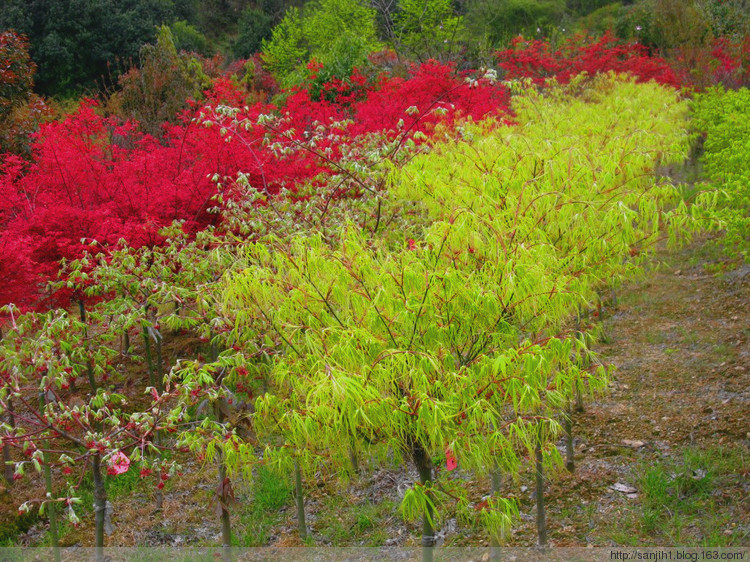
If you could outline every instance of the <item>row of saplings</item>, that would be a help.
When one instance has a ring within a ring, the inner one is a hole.
[[[32,467],[44,473],[47,495],[27,500],[21,510],[37,506],[48,515],[53,545],[57,545],[57,519],[62,509],[76,523],[77,488],[89,471],[94,489],[97,556],[102,557],[107,506],[104,470],[115,476],[136,468],[155,483],[158,509],[165,483],[180,470],[177,453],[191,451],[218,466],[217,506],[221,519],[223,547],[231,544],[232,479],[263,465],[294,476],[300,535],[305,538],[303,479],[330,472],[348,478],[364,463],[415,468],[420,478],[405,492],[400,509],[406,520],[422,520],[423,556],[432,558],[437,523],[448,509],[483,522],[494,546],[500,545],[518,511],[515,502],[499,496],[500,475],[518,475],[528,457],[536,474],[538,543],[545,544],[544,471],[561,460],[555,443],[561,432],[565,435],[567,468],[573,470],[571,415],[575,404],[606,387],[607,372],[588,352],[593,333],[572,320],[598,300],[598,291],[634,272],[649,248],[666,232],[673,237],[699,228],[702,219],[679,202],[678,190],[651,177],[657,163],[685,156],[685,106],[671,90],[612,77],[600,77],[585,86],[585,96],[528,90],[516,98],[516,126],[464,125],[461,140],[440,145],[388,173],[387,187],[359,196],[351,214],[336,214],[340,235],[272,231],[254,240],[206,231],[191,240],[175,227],[161,248],[119,248],[104,257],[94,252],[68,267],[66,282],[80,306],[78,317],[62,311],[21,316],[11,307],[0,359],[3,448],[10,482]],[[130,340],[137,333],[151,382],[142,397],[121,395],[121,367],[135,347]],[[171,333],[178,339],[198,334],[207,352],[166,369],[162,338]],[[465,480],[450,477],[455,467],[492,477],[492,494],[481,504],[470,504]],[[281,212],[271,204],[247,209],[249,219]],[[11,456],[11,448],[22,450],[21,461]],[[293,224],[293,214],[275,224]]]

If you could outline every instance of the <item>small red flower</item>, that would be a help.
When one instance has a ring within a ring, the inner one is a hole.
[[[446,453],[446,467],[447,471],[451,471],[457,468],[457,460],[450,448],[446,448],[445,455]]]

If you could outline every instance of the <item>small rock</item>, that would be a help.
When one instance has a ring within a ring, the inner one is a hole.
[[[627,494],[637,494],[637,490],[631,486],[618,482],[611,486],[612,489],[619,492]]]

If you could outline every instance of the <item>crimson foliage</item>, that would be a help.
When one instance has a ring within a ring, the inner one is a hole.
[[[64,303],[65,295],[57,294],[45,299],[42,288],[57,273],[60,260],[80,258],[92,238],[105,247],[122,240],[135,247],[162,243],[158,230],[176,220],[184,221],[183,229],[191,232],[220,222],[220,214],[209,213],[219,189],[213,178],[221,178],[226,189],[240,171],[246,174],[252,186],[272,196],[285,187],[293,194],[300,185],[314,182],[335,171],[344,144],[354,144],[376,133],[391,138],[431,132],[438,121],[451,125],[460,117],[480,118],[508,112],[509,97],[506,89],[487,80],[468,82],[447,66],[431,62],[415,68],[408,79],[382,77],[370,83],[356,73],[348,83],[359,84],[357,94],[343,93],[314,102],[307,88],[291,92],[282,108],[258,102],[250,107],[244,91],[227,79],[218,79],[206,94],[207,105],[187,112],[177,124],[164,124],[161,140],[138,131],[137,124],[100,116],[95,101],[85,101],[79,109],[61,121],[43,125],[35,137],[30,161],[7,155],[0,167],[0,278],[0,305],[11,302],[29,309]],[[236,118],[252,125],[228,132],[220,126],[207,127],[202,115],[210,115],[219,103],[242,108]],[[278,146],[298,147],[304,144],[313,129],[337,127],[337,135],[314,149],[279,151]],[[273,113],[283,117],[271,128],[261,116]],[[323,84],[329,91],[338,92],[342,85]]]
[[[646,82],[652,79],[661,84],[677,87],[681,85],[678,76],[664,58],[650,55],[646,47],[637,43],[622,43],[609,33],[595,41],[589,38],[576,37],[567,41],[558,49],[554,49],[547,40],[526,40],[521,37],[514,39],[511,48],[496,53],[499,65],[505,72],[508,79],[530,78],[537,84],[543,84],[545,79],[555,77],[559,83],[568,83],[572,77],[584,72],[590,75],[611,71],[631,74],[639,81]]]

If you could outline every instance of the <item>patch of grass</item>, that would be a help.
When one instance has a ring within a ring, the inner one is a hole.
[[[724,483],[742,472],[748,461],[737,449],[721,448],[706,449],[690,448],[684,451],[681,462],[666,461],[643,468],[638,482],[642,495],[641,530],[650,537],[672,544],[691,546],[727,546],[733,544],[733,537],[724,533],[729,517],[724,508],[716,499],[716,493]]]
[[[720,343],[713,346],[712,351],[714,356],[716,356],[717,360],[724,360],[729,357],[733,354],[733,350],[728,344],[724,343]]]
[[[667,342],[667,335],[663,331],[659,330],[659,331],[650,330],[646,332],[645,337],[646,342],[653,344],[663,344]]]
[[[695,448],[684,449],[680,458],[651,462],[644,461],[636,470],[637,478],[635,485],[640,493],[640,506],[636,503],[629,504],[615,521],[600,520],[600,534],[617,545],[635,546],[654,545],[673,545],[703,547],[740,546],[746,538],[739,529],[735,530],[736,513],[743,501],[742,493],[735,488],[742,481],[750,463],[750,458],[743,450],[729,447]]]
[[[635,513],[629,512],[623,516],[618,518],[616,524],[608,535],[611,541],[618,545],[627,546],[642,546],[641,539],[638,533],[632,531],[638,527],[638,517]]]
[[[291,503],[293,498],[293,489],[291,481],[291,477],[287,479],[261,466],[254,477],[251,489],[251,499],[246,509],[238,509],[233,540],[236,546],[251,547],[265,546],[269,542],[273,527],[278,524],[281,517],[280,510]]]
[[[385,500],[375,504],[367,502],[361,503],[349,503],[342,495],[335,495],[326,497],[326,506],[319,512],[318,526],[320,535],[324,542],[333,546],[382,546],[388,538],[385,522],[389,520],[396,512],[396,506],[391,500]]]
[[[0,547],[13,547],[18,546],[18,540],[20,535],[28,531],[39,519],[38,510],[33,510],[27,513],[19,514],[14,517],[5,518],[0,525]]]
[[[683,343],[690,345],[695,344],[700,340],[699,336],[695,333],[688,330],[683,326],[679,326],[678,330]]]

